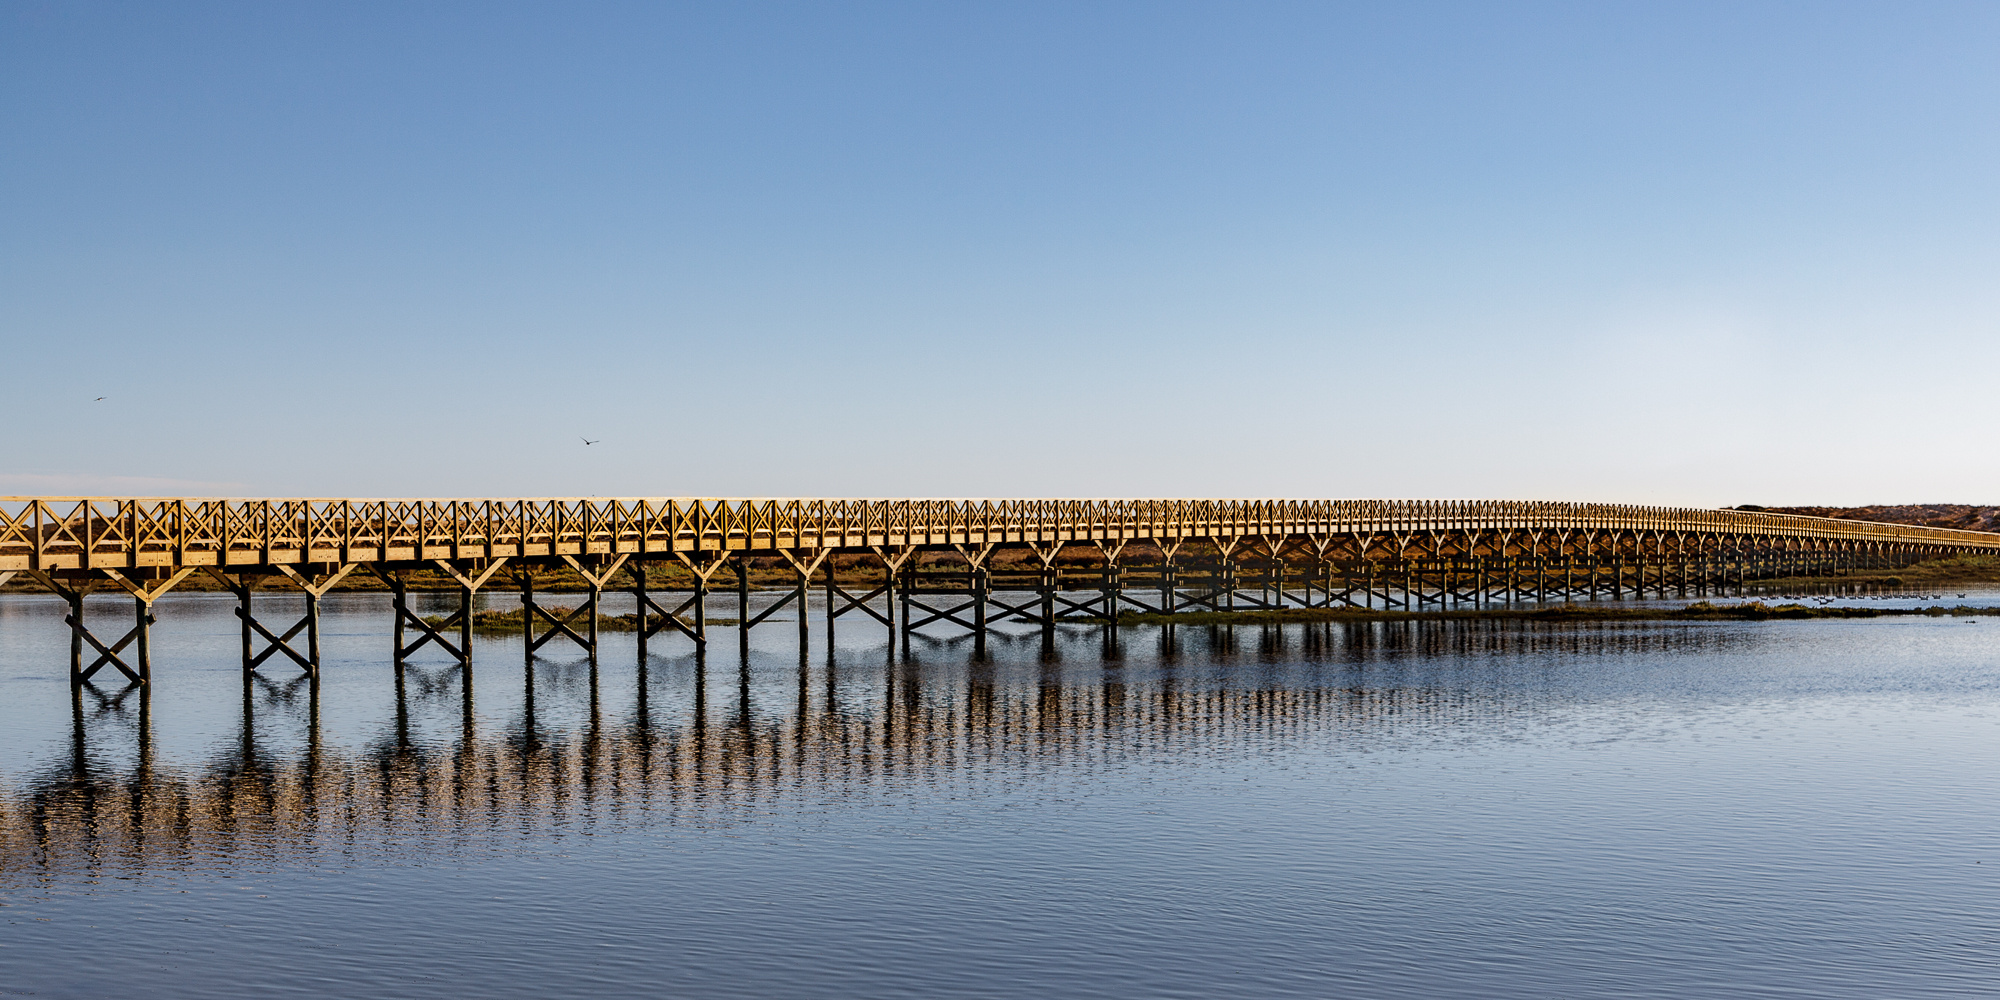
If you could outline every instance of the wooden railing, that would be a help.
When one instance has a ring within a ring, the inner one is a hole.
[[[210,566],[231,567],[626,554],[994,544],[1131,539],[1189,539],[1273,535],[1387,534],[1471,530],[1676,532],[1874,542],[1941,551],[2000,550],[2000,534],[1748,511],[1529,501],[1309,500],[941,500],[630,498],[566,498],[422,500],[0,497],[0,572]]]

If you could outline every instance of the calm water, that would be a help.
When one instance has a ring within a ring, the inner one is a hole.
[[[185,594],[161,602],[152,693],[68,692],[60,603],[28,595],[0,600],[0,995],[51,997],[1866,997],[1994,996],[2000,981],[2000,620],[1954,619],[1567,626],[1486,623],[1064,632],[972,644],[925,641],[892,658],[879,627],[843,623],[834,650],[781,624],[758,629],[747,658],[724,628],[701,663],[676,639],[640,671],[630,636],[608,636],[598,669],[564,651],[525,672],[517,638],[480,642],[471,679],[439,658],[419,659],[398,685],[386,661],[386,600],[361,594],[329,601],[324,675],[315,690],[280,665],[245,690],[227,599]]]

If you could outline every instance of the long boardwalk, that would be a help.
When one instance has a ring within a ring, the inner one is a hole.
[[[530,653],[553,638],[573,641],[596,655],[599,594],[613,586],[633,592],[640,612],[640,652],[662,630],[706,643],[706,597],[721,572],[733,571],[742,634],[789,605],[804,637],[812,591],[823,585],[825,621],[862,613],[895,633],[936,624],[982,634],[999,622],[1115,621],[1117,614],[1354,606],[1412,609],[1494,601],[1705,595],[1763,578],[1830,574],[2000,548],[2000,534],[1741,511],[1519,501],[1256,500],[897,500],[614,498],[409,500],[0,497],[0,584],[23,572],[70,602],[72,682],[110,665],[135,683],[150,678],[149,628],[154,601],[197,572],[210,574],[238,597],[246,672],[280,655],[311,674],[320,661],[317,602],[358,569],[379,575],[394,595],[394,662],[429,643],[469,663],[476,594],[507,582],[520,589]],[[442,626],[429,623],[409,608],[408,573],[442,571],[460,589],[461,607]],[[136,604],[130,630],[108,642],[85,625],[83,596],[107,584],[130,594]],[[305,594],[305,616],[279,633],[256,617],[252,594],[276,577]],[[575,571],[589,587],[584,604],[559,616],[535,603],[535,573],[551,566]],[[750,569],[776,564],[791,576],[784,598],[752,615]],[[648,574],[671,566],[673,582]]]

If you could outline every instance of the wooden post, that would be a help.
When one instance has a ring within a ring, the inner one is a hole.
[[[695,628],[698,648],[705,648],[705,607],[707,592],[706,575],[700,572],[695,572],[695,581],[693,606],[695,618]]]
[[[747,652],[749,644],[749,570],[747,557],[739,556],[735,562],[739,608],[738,622],[740,645],[743,651]]]
[[[916,580],[916,557],[912,556],[906,559],[902,572],[903,576],[903,586],[900,591],[901,605],[901,624],[906,650],[909,635],[912,629],[911,599]]]
[[[598,576],[592,575],[587,578],[589,589],[587,601],[588,631],[588,659],[594,665],[597,661],[599,630],[599,606],[601,589]]]
[[[897,582],[898,567],[885,562],[884,602],[885,601],[884,616],[888,623],[890,647],[893,655],[897,634],[896,624],[897,618]]]
[[[238,575],[236,588],[240,603],[240,639],[242,662],[247,681],[249,673],[253,670],[252,587],[248,577],[243,575]],[[400,641],[400,628],[401,616],[398,620],[399,630],[398,638]]]
[[[135,597],[135,623],[137,654],[137,666],[141,682],[150,683],[150,659],[149,626],[154,620],[149,603],[143,599]]]
[[[1040,579],[1041,615],[1043,628],[1046,632],[1053,629],[1054,619],[1054,593],[1059,582],[1058,571],[1052,561],[1043,567]]]
[[[982,639],[987,630],[987,600],[989,585],[988,572],[983,566],[973,568],[971,575],[972,596],[974,605],[974,622],[975,630]]]
[[[70,607],[69,619],[71,627],[70,646],[70,674],[73,687],[82,685],[84,679],[82,675],[82,651],[84,643],[84,615],[81,589],[72,589],[63,594]]]
[[[405,641],[405,618],[407,614],[407,601],[406,586],[400,575],[392,572],[389,576],[394,612],[393,648],[393,663],[399,672],[406,656]],[[248,628],[246,623],[244,644],[246,663],[248,662],[249,649]]]
[[[310,671],[315,677],[321,660],[318,596],[308,590],[305,594],[308,649],[308,657],[312,666]]]
[[[461,586],[460,649],[463,665],[470,667],[472,659],[471,654],[473,630],[474,602],[474,591],[469,587]]]
[[[646,569],[643,563],[635,559],[628,564],[628,570],[634,581],[634,591],[637,606],[636,610],[638,629],[638,658],[639,666],[642,671],[647,657],[648,603]],[[645,712],[643,678],[639,692],[641,713]]]
[[[525,571],[518,574],[517,579],[520,587],[524,630],[524,662],[531,665],[534,658],[535,642],[536,608],[534,593],[533,575],[531,571]],[[642,637],[641,642],[642,651],[644,641]]]
[[[828,654],[830,661],[833,654],[834,645],[834,632],[837,614],[837,609],[836,558],[830,555],[826,561],[826,589],[825,600],[827,617],[826,626],[828,637]]]
[[[796,595],[799,641],[802,656],[809,643],[809,599],[810,571],[800,569],[798,576]]]

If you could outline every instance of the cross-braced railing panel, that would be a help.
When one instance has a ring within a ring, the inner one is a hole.
[[[1524,531],[1558,546],[1584,544],[1601,532],[1677,533],[1912,546],[1938,550],[2000,550],[2000,534],[1745,511],[1526,501],[1246,500],[826,500],[822,499],[592,498],[421,500],[232,500],[0,497],[0,570],[180,566],[250,567],[318,562],[420,562],[437,559],[902,546],[1345,535],[1392,539],[1425,532]]]

